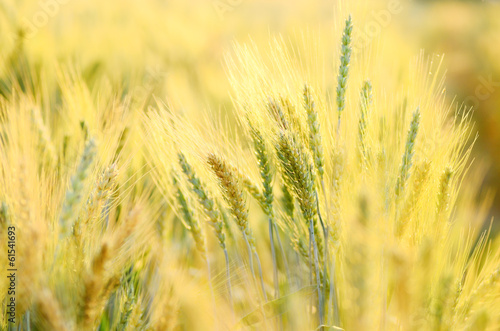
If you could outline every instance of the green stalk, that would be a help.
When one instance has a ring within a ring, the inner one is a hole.
[[[227,287],[230,304],[233,312],[233,317],[234,315],[234,304],[232,296],[232,291],[231,287],[230,274],[229,260],[228,253],[226,248],[224,248],[223,251],[224,251],[226,267]]]
[[[324,330],[322,326],[324,322],[324,301],[321,289],[320,290],[321,282],[320,277],[319,266],[318,251],[316,241],[314,235],[314,229],[313,222],[314,221],[310,220],[309,232],[310,236],[310,245],[312,245],[313,249],[314,258],[314,262],[312,261],[313,257],[310,257],[311,265],[314,263],[314,267],[316,275],[316,280],[317,284],[316,284],[318,295],[318,303],[319,307],[318,308],[319,314],[320,330]]]
[[[275,248],[274,242],[273,227],[273,223],[271,218],[268,218],[269,232],[271,249],[273,266],[273,278],[275,290],[275,299],[276,299],[280,298],[279,287],[277,264]]]

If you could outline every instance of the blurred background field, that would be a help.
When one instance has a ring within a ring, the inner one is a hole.
[[[4,91],[11,83],[7,77],[27,64],[49,84],[52,76],[43,74],[67,65],[76,66],[88,84],[105,75],[111,84],[125,91],[135,85],[133,93],[148,93],[161,100],[168,99],[176,108],[190,116],[195,116],[200,109],[210,109],[224,114],[232,105],[229,82],[225,73],[224,54],[230,50],[234,41],[252,41],[257,45],[267,46],[270,35],[281,34],[293,44],[301,40],[300,30],[306,28],[313,34],[330,35],[338,21],[334,8],[335,1],[193,0],[107,0],[0,0],[0,74]],[[446,84],[448,96],[460,104],[475,108],[476,129],[480,134],[474,151],[477,162],[488,164],[490,169],[485,178],[484,187],[500,188],[500,19],[500,1],[371,1],[365,0],[365,6],[344,10],[353,12],[354,18],[363,17],[364,26],[357,26],[358,39],[363,40],[363,47],[382,54],[395,68],[407,66],[409,58],[418,55],[422,48],[428,54],[445,54],[443,66],[446,70]],[[500,198],[496,197],[492,214],[498,219],[500,211]],[[324,46],[327,55],[337,44],[337,39],[332,39],[331,45]],[[336,63],[332,57],[331,63],[332,75]]]

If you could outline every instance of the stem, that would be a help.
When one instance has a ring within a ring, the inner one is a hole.
[[[384,267],[385,269],[384,257],[385,251],[385,247],[382,248],[381,262],[380,260],[381,266],[381,279],[382,285],[381,283],[382,291],[382,312],[380,330],[385,330],[386,328],[386,321],[387,299],[387,283],[385,277],[385,272]]]
[[[256,283],[253,263],[252,252],[253,252],[251,247],[248,241],[247,235],[243,232],[244,239],[247,246],[249,257],[250,267],[254,284],[257,288]],[[257,253],[255,251],[255,255],[258,265],[259,271],[264,300],[267,301],[267,298],[264,285],[263,280],[262,270],[260,260]]]
[[[301,259],[299,253],[295,252],[294,252],[293,256],[295,259],[296,267],[293,271],[296,288],[300,288],[302,285],[302,278],[300,274],[300,269]]]
[[[260,259],[256,251],[254,251],[255,259],[256,257],[259,272],[261,285],[264,299],[264,301],[267,301],[267,296],[265,291],[265,287],[264,285],[262,269]]]
[[[273,227],[273,221],[269,216],[268,220],[269,226],[269,233],[271,249],[272,254],[273,270],[273,276],[275,291],[275,298],[280,298],[279,287],[278,272],[277,267],[276,254],[274,242]]]
[[[312,254],[313,246],[313,239],[314,233],[313,235],[312,221],[310,221],[309,236],[309,262],[309,267],[310,265],[309,272],[309,284],[313,286],[313,279],[312,281],[313,275],[313,252]],[[313,296],[311,296],[311,315],[312,317],[313,309]]]
[[[310,243],[313,247],[314,255],[314,265],[316,276],[317,287],[318,297],[318,306],[320,325],[320,330],[323,330],[324,312],[323,313],[324,305],[322,295],[320,287],[321,283],[320,279],[318,254],[317,245],[314,236],[314,232],[313,221],[311,218],[310,222],[310,229],[309,227],[310,235]],[[311,258],[311,264],[313,263]]]
[[[245,242],[246,243],[249,255],[250,265],[254,286],[257,287],[255,275],[253,265],[252,250],[248,241],[247,234],[243,231],[242,231]],[[254,252],[257,260],[260,276],[263,295],[264,301],[267,301],[267,298],[264,286],[263,279],[262,270],[260,260],[258,255],[257,252]],[[260,306],[261,312],[264,319],[266,318],[263,302]]]
[[[253,265],[252,250],[248,241],[248,239],[246,235],[243,230],[243,235],[247,248],[249,256],[249,260],[250,268],[252,275],[253,278],[255,279],[254,269]]]
[[[330,298],[330,306],[333,307],[333,323],[338,326],[340,324],[339,315],[338,303],[337,296],[337,292],[335,286],[335,269],[336,271],[335,262],[335,254],[333,257],[333,261],[331,265],[330,263],[330,259],[329,254],[328,243],[330,228],[327,224],[325,235],[325,264],[331,266],[331,272],[329,273],[330,283],[329,300]],[[330,210],[323,178],[321,180],[321,185],[326,212],[327,219],[330,217],[329,209]],[[318,204],[318,215],[319,213],[319,204],[317,194],[316,196]],[[320,218],[321,221],[321,215]]]
[[[330,278],[331,276],[330,293],[330,298],[331,298],[334,311],[333,310],[334,325],[339,327],[340,323],[340,319],[339,315],[338,302],[337,293],[335,285],[336,259],[335,255],[333,255],[333,260],[331,266],[331,273]]]
[[[324,262],[323,271],[324,282],[325,286],[323,288],[323,295],[326,301],[327,296],[326,289],[326,280],[329,276],[328,269],[329,263],[328,244],[328,240],[329,236],[328,235],[329,231],[328,226],[325,226],[324,222],[323,222],[320,210],[319,200],[318,195],[316,190],[315,192],[316,200],[318,217],[323,230],[323,232],[325,244],[323,255]],[[329,302],[326,302],[326,309],[327,321],[328,323],[329,307]]]
[[[226,248],[224,248],[223,251],[224,251],[226,266],[226,267],[227,287],[229,300],[231,307],[233,315],[234,318],[234,305],[232,295],[231,282],[230,277],[230,273],[229,260],[228,253]]]
[[[279,247],[282,255],[286,273],[287,275],[287,279],[291,279],[289,268],[287,261],[287,257],[286,257],[285,253],[280,237],[278,228],[276,222],[273,222],[274,229],[276,233],[276,236]]]
[[[213,307],[214,313],[215,325],[217,325],[217,312],[216,307],[215,294],[212,283],[211,276],[211,270],[209,261],[208,256],[206,256],[206,260],[208,276],[208,280],[211,294],[212,298]]]
[[[27,331],[31,331],[30,318],[30,314],[29,310],[27,310],[26,315],[26,321]]]
[[[270,216],[268,219],[269,225],[269,231],[271,250],[272,254],[273,268],[273,276],[275,291],[275,299],[279,299],[280,297],[279,287],[278,270],[276,255],[275,244],[274,246],[273,224],[274,224],[273,220]],[[281,330],[282,326],[282,316],[280,313],[278,324],[279,322],[279,327]],[[276,233],[276,234],[279,239],[278,233]],[[262,275],[261,278],[262,280]]]

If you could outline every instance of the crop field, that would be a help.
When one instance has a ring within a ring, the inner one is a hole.
[[[111,330],[500,330],[500,242],[495,191],[499,169],[498,110],[492,112],[497,98],[497,71],[479,76],[479,85],[463,85],[465,69],[483,61],[480,54],[467,61],[454,47],[442,47],[438,23],[414,26],[427,7],[438,20],[450,10],[467,23],[471,10],[494,23],[496,4],[431,4],[414,0],[346,1],[182,0],[0,0],[0,326],[2,330],[106,331]],[[484,24],[481,31],[491,31],[490,45],[474,44],[494,68],[498,62],[498,23]],[[452,58],[432,50],[450,49]],[[422,37],[430,51],[420,49]],[[453,31],[466,31],[457,22]]]

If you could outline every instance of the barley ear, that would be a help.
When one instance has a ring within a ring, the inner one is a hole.
[[[323,179],[324,171],[324,156],[321,136],[320,129],[320,124],[318,118],[318,114],[315,107],[315,103],[313,99],[310,87],[306,84],[304,88],[303,97],[304,95],[304,107],[306,111],[307,115],[307,121],[309,128],[309,145],[311,152],[313,156],[315,166],[321,179]]]
[[[7,205],[3,200],[0,205],[0,230],[2,230],[7,227],[7,226],[10,222],[9,211],[9,209]]]
[[[199,203],[203,206],[205,214],[207,215],[210,224],[214,230],[215,234],[218,239],[220,247],[225,250],[226,246],[225,239],[225,235],[223,231],[224,226],[219,212],[214,201],[208,194],[203,184],[196,175],[193,169],[182,152],[178,152],[178,159],[182,170],[191,186],[192,190],[198,198]]]
[[[187,229],[191,234],[195,242],[197,250],[198,250],[204,259],[206,259],[206,245],[205,238],[199,223],[194,214],[193,210],[189,205],[187,199],[182,191],[175,175],[173,177],[173,181],[177,191],[176,197],[185,223],[184,223]]]
[[[35,107],[32,110],[32,116],[35,127],[38,132],[39,141],[40,147],[47,152],[51,162],[57,162],[58,158],[56,150],[51,137],[49,129],[46,126],[42,118],[39,108]]]
[[[278,273],[277,256],[275,246],[275,237],[280,249],[284,265],[287,273],[287,277],[290,278],[288,265],[286,255],[284,251],[279,232],[278,227],[276,223],[273,202],[274,204],[273,182],[274,174],[271,165],[271,161],[265,139],[259,130],[253,126],[250,121],[248,121],[249,127],[260,172],[263,187],[261,207],[268,217],[269,230],[269,234],[273,265],[273,273],[276,297],[280,297],[279,290],[279,284]]]
[[[414,177],[411,192],[410,190],[409,195],[404,204],[401,214],[398,218],[396,228],[396,235],[399,237],[403,235],[408,222],[409,222],[410,217],[422,194],[426,183],[429,176],[430,162],[426,160],[419,164],[415,168]]]
[[[86,145],[75,174],[71,178],[71,182],[66,194],[59,221],[61,229],[60,232],[60,237],[66,237],[73,224],[76,213],[77,215],[76,209],[81,201],[84,182],[88,174],[91,165],[96,155],[96,143],[94,139],[90,139]]]
[[[352,49],[351,45],[352,33],[353,27],[351,14],[348,18],[345,22],[341,44],[341,53],[339,69],[338,75],[337,96],[338,120],[338,126],[337,130],[339,129],[340,125],[341,114],[345,107],[345,98],[347,83],[349,75],[349,69],[351,57]]]
[[[238,182],[238,176],[235,169],[224,160],[218,156],[212,153],[210,153],[207,158],[207,162],[218,179],[224,198],[229,206],[232,214],[244,237],[248,250],[250,267],[253,277],[254,275],[253,261],[252,254],[253,254],[257,262],[263,296],[264,300],[267,301],[267,298],[264,283],[262,269],[259,256],[257,252],[253,233],[249,225],[248,216],[248,210],[245,202],[244,193]]]
[[[457,310],[463,313],[467,319],[473,307],[477,300],[478,300],[489,291],[492,291],[500,280],[500,267],[495,268],[488,276],[483,278],[481,282],[474,288],[465,301],[459,306]]]
[[[471,320],[470,324],[464,329],[467,331],[486,331],[491,321],[491,317],[489,315],[488,311],[484,308],[475,313]]]
[[[132,284],[127,288],[126,295],[126,300],[124,305],[122,309],[120,310],[122,311],[119,323],[118,324],[118,329],[121,330],[127,330],[127,327],[131,318],[136,302],[136,296],[134,292],[134,285]]]
[[[115,186],[116,178],[118,175],[118,170],[116,164],[114,163],[106,168],[100,176],[96,183],[96,185],[89,197],[83,215],[83,219],[79,218],[75,223],[73,229],[73,234],[78,240],[81,236],[81,232],[82,222],[83,220],[83,226],[90,223],[100,216],[99,214],[106,203],[111,193]]]
[[[273,180],[274,174],[271,166],[271,162],[265,140],[261,132],[256,128],[249,122],[250,130],[251,135],[258,164],[262,181],[263,190],[262,193],[262,207],[267,215],[270,216],[273,214],[273,207],[272,207],[274,199],[273,188]]]
[[[438,193],[437,212],[438,217],[443,214],[447,212],[449,205],[450,194],[451,178],[453,174],[451,167],[446,167],[441,176],[440,181],[440,188]]]
[[[368,159],[366,143],[366,132],[368,124],[368,118],[370,110],[370,107],[373,101],[372,91],[372,87],[371,82],[368,80],[364,82],[360,92],[360,117],[358,127],[359,146],[362,158],[365,163]]]
[[[286,185],[281,185],[282,193],[281,203],[283,206],[284,211],[286,215],[292,219],[294,218],[295,208],[293,197],[288,189]]]
[[[410,174],[410,169],[412,165],[412,159],[414,152],[414,147],[419,127],[420,119],[420,112],[418,107],[413,115],[409,131],[408,131],[404,154],[402,160],[399,173],[397,180],[395,192],[396,196],[396,200],[400,199],[404,191],[406,184],[408,178]]]
[[[218,179],[224,198],[229,206],[238,226],[244,235],[248,238],[252,251],[255,251],[255,244],[252,232],[249,226],[248,219],[248,212],[245,201],[244,194],[238,182],[238,177],[227,163],[223,159],[212,153],[210,153],[207,158],[208,163]]]
[[[241,177],[242,183],[243,185],[250,195],[259,203],[262,208],[264,208],[265,200],[263,193],[256,183],[246,176],[241,174],[242,179]]]
[[[295,195],[298,201],[303,215],[308,225],[309,231],[310,271],[310,283],[313,284],[313,271],[316,276],[316,285],[318,298],[319,318],[320,325],[323,324],[325,297],[321,288],[326,289],[326,282],[321,282],[320,271],[320,259],[323,255],[320,238],[320,233],[317,219],[318,215],[314,174],[314,166],[309,163],[308,155],[303,149],[301,145],[287,132],[281,132],[276,147],[278,156],[281,162],[284,179],[289,188]]]
[[[281,106],[275,101],[271,98],[270,98],[267,105],[268,110],[271,116],[273,116],[278,126],[281,130],[287,130],[291,127],[283,111]]]
[[[98,254],[94,257],[90,271],[85,280],[85,286],[83,300],[83,305],[80,312],[80,323],[82,330],[88,330],[93,328],[95,321],[95,319],[104,286],[105,267],[110,257],[110,246],[104,241]]]
[[[276,146],[278,157],[281,163],[282,172],[284,181],[289,191],[293,193],[297,199],[302,214],[307,222],[313,222],[314,233],[318,247],[321,257],[323,251],[317,217],[316,191],[315,184],[314,167],[310,164],[308,155],[303,148],[300,143],[296,142],[290,134],[282,131],[279,136]]]

